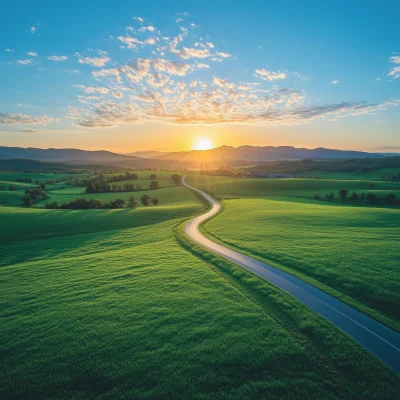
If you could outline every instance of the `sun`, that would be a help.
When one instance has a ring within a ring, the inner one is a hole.
[[[194,150],[208,150],[212,148],[213,148],[212,142],[209,139],[205,138],[202,138],[198,139],[194,147]]]

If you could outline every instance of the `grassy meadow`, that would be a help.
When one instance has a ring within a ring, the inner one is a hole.
[[[201,210],[202,205],[194,194],[181,187],[161,190],[175,190],[176,200],[159,207],[117,210],[54,210],[7,207],[0,208],[2,225],[0,245],[1,257],[0,331],[1,345],[0,397],[8,399],[190,399],[242,399],[264,398],[313,399],[394,398],[399,387],[395,375],[364,350],[321,318],[285,294],[259,279],[244,273],[228,273],[218,261],[199,258],[180,245],[174,234],[182,219]]]
[[[400,209],[380,207],[356,206],[310,200],[299,198],[319,190],[331,190],[337,192],[343,185],[343,181],[325,180],[291,179],[272,180],[264,179],[240,179],[235,187],[233,178],[196,176],[189,176],[187,182],[201,188],[207,190],[224,199],[224,212],[208,223],[204,229],[210,235],[229,246],[237,248],[298,276],[366,312],[400,332],[400,297],[398,291],[398,282],[400,278],[398,267],[399,256],[398,235],[400,220]],[[399,187],[399,183],[389,182],[377,182],[375,186],[379,192]],[[370,184],[366,181],[351,181],[348,187],[352,190],[361,190]]]
[[[161,200],[158,206],[117,209],[50,210],[43,207],[47,201],[65,202],[82,195],[81,188],[62,183],[45,188],[49,197],[30,208],[16,207],[25,190],[0,192],[4,196],[13,197],[13,206],[0,206],[0,286],[0,398],[9,399],[231,399],[267,398],[272,399],[394,399],[400,389],[400,383],[396,375],[360,346],[325,320],[288,295],[259,278],[189,243],[182,230],[185,220],[204,210],[204,206],[195,194],[180,185],[172,185],[171,172],[163,172],[158,178],[161,188],[151,191],[84,194],[85,197],[106,201],[133,196],[138,199],[144,192]],[[306,233],[300,229],[315,212],[313,204],[262,199],[264,188],[253,188],[256,197],[225,201],[226,210],[206,227],[220,238],[220,221],[227,217],[224,239],[229,245],[240,246],[246,235],[263,251],[265,227],[267,222],[275,232],[275,261],[299,274],[307,269],[304,265],[312,243],[315,274],[318,270],[331,286],[331,266],[321,267],[320,263],[328,256],[328,245],[337,258],[343,239],[340,228],[332,222],[339,207],[319,206],[318,225],[309,235],[309,242],[302,242]],[[390,241],[394,217],[383,214],[390,210],[381,209],[380,225],[391,224],[386,231],[387,247],[379,250],[386,253],[386,271],[393,276],[395,255]],[[391,307],[398,299],[391,285],[386,285],[384,294],[380,288],[382,264],[365,274],[376,283],[366,288],[377,296],[389,295]],[[303,252],[293,252],[287,258],[279,259],[286,250],[280,238],[286,231],[288,214],[295,223],[285,240],[292,246],[302,243]],[[355,208],[342,207],[349,220],[353,218],[351,235],[368,230],[369,224],[349,212]],[[356,271],[342,282],[359,288],[362,272]],[[326,239],[322,219],[332,224],[332,241],[318,242]],[[149,182],[147,171],[137,171],[143,181]],[[240,218],[246,218],[254,229],[250,231]],[[353,267],[349,264],[341,266],[342,274]],[[321,284],[320,274],[312,277],[317,284]],[[301,214],[297,207],[311,207]],[[233,235],[239,243],[228,243]],[[354,260],[367,263],[366,258]],[[289,261],[296,261],[297,269]]]

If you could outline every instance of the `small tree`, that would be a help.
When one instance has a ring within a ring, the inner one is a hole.
[[[357,201],[359,199],[359,195],[354,191],[351,196],[350,199],[350,200],[355,201]]]
[[[9,189],[9,191],[17,191],[17,190],[14,186],[10,186]]]
[[[370,183],[369,188],[371,191],[375,186],[375,184],[374,183]]]
[[[395,195],[391,193],[390,195],[389,193],[389,195],[385,197],[386,202],[389,204],[394,204],[396,199]]]
[[[113,201],[110,201],[111,205],[112,203],[113,208],[123,208],[125,204],[125,201],[121,199],[117,199]]]
[[[377,198],[377,196],[376,195],[372,193],[368,193],[366,197],[367,201],[371,204],[374,204]]]
[[[128,202],[127,206],[131,208],[134,208],[138,206],[138,203],[133,196],[130,196],[128,200]]]
[[[171,177],[172,181],[176,184],[179,184],[181,181],[181,176],[177,174],[173,174]]]
[[[154,180],[157,179],[157,175],[155,174],[151,174],[149,177],[150,180]]]
[[[52,202],[46,203],[45,207],[48,209],[55,209],[59,208],[59,203],[56,201]]]
[[[360,198],[361,201],[364,201],[366,196],[365,193],[361,193]]]
[[[348,194],[348,190],[343,189],[339,191],[339,196],[343,201],[346,200]]]
[[[153,189],[158,189],[159,185],[158,186],[158,181],[152,181],[150,184],[150,189],[155,190]]]
[[[329,198],[329,200],[334,200],[334,193],[330,193]]]
[[[157,206],[159,204],[159,200],[156,198],[152,198],[151,203],[155,206]]]
[[[314,199],[317,200],[321,200],[321,196],[319,194],[315,194]]]
[[[21,200],[22,204],[26,207],[31,207],[33,203],[33,199],[28,195],[25,195]]]
[[[151,198],[149,195],[145,194],[141,197],[140,198],[140,202],[141,202],[143,206],[149,206]]]
[[[40,183],[40,186],[41,190],[45,190],[45,183]]]

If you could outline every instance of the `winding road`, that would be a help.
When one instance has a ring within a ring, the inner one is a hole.
[[[283,271],[231,249],[214,242],[204,236],[199,230],[199,225],[219,212],[221,207],[219,203],[206,193],[187,184],[184,176],[182,180],[183,185],[199,194],[211,204],[211,209],[204,214],[194,218],[185,225],[185,233],[190,239],[214,253],[248,270],[285,291],[331,322],[358,342],[400,375],[400,335],[382,324],[313,286]]]

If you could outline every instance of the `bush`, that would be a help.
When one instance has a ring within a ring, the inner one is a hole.
[[[45,207],[48,209],[58,209],[59,207],[59,205],[57,201],[53,201],[55,202],[52,202],[45,204]]]

